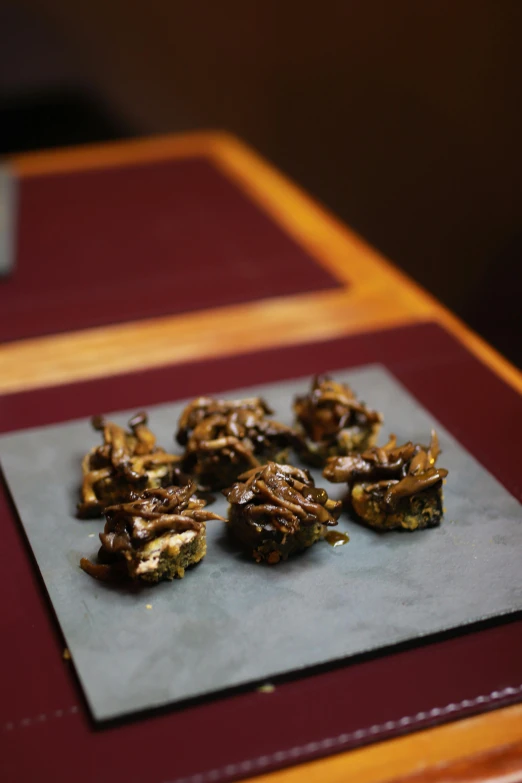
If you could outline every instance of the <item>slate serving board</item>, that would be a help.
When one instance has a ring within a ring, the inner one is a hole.
[[[18,192],[18,183],[14,174],[6,165],[0,165],[0,278],[7,275],[12,271],[15,261],[15,245],[17,212]]]
[[[348,382],[369,405],[385,412],[381,443],[392,430],[399,438],[427,442],[432,425],[437,429],[443,451],[438,463],[450,471],[445,490],[445,519],[439,528],[412,533],[394,532],[380,534],[360,526],[343,513],[338,529],[350,534],[349,544],[335,549],[323,542],[275,568],[256,564],[230,543],[220,522],[207,524],[208,555],[180,581],[128,589],[97,583],[78,569],[81,556],[95,556],[102,520],[80,521],[74,518],[82,454],[99,440],[86,419],[0,437],[2,468],[59,621],[94,718],[101,721],[309,667],[522,609],[522,584],[520,562],[522,532],[520,504],[382,367],[376,365],[338,373],[335,377]],[[229,392],[231,397],[262,394],[275,410],[275,418],[291,422],[291,399],[309,386],[308,378]],[[172,434],[184,402],[150,408],[150,423],[162,446],[172,448]],[[344,488],[326,483],[317,472],[315,481],[339,498]],[[227,511],[224,498],[212,506],[219,514]],[[114,415],[115,420],[124,424],[132,411]]]

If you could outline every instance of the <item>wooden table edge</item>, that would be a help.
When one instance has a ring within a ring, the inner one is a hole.
[[[186,360],[186,352],[177,350],[187,332],[191,337],[190,346],[195,359],[245,350],[245,342],[231,339],[241,318],[241,329],[250,335],[252,349],[293,343],[297,339],[310,340],[427,320],[437,320],[459,338],[468,348],[515,388],[522,391],[522,374],[503,357],[418,285],[385,259],[337,219],[240,140],[225,132],[207,131],[187,134],[93,145],[13,156],[6,161],[19,177],[28,177],[78,170],[149,162],[155,160],[201,156],[211,159],[322,264],[340,280],[350,284],[349,288],[331,294],[299,295],[175,316],[110,326],[9,343],[0,346],[0,394],[128,371],[144,366],[158,366]],[[216,341],[215,334],[220,328],[230,339]],[[260,320],[269,326],[257,335]],[[134,353],[124,350],[130,342],[134,347]],[[216,328],[205,331],[211,321]],[[199,318],[201,327],[193,329]]]
[[[450,778],[452,768],[458,769],[464,760],[468,776],[466,780],[491,780],[482,773],[488,767],[487,760],[494,757],[500,765],[504,753],[522,740],[522,705],[517,705],[416,732],[303,764],[294,766],[255,778],[260,783],[299,783],[305,779],[308,783],[345,783],[350,780],[359,783],[394,783],[399,780],[424,780],[427,774],[431,775],[430,780],[444,779]],[[510,758],[510,765],[522,779],[522,758],[518,757],[514,762]]]
[[[473,353],[516,389],[522,390],[522,373],[438,302],[240,140],[225,132],[209,131],[174,136],[158,137],[13,156],[6,161],[18,176],[27,177],[166,159],[198,156],[209,157],[321,263],[351,287],[338,291],[281,298],[188,314],[14,342],[0,346],[0,394],[187,360],[187,354],[176,349],[186,334],[193,335],[187,350],[194,359],[336,336],[435,319],[461,340]],[[361,783],[372,783],[402,777],[445,764],[446,771],[463,758],[491,750],[522,739],[522,707],[517,705],[315,761],[265,776],[273,783],[291,783],[298,780],[344,781],[352,777]],[[134,362],[122,362],[123,348],[132,343]],[[215,340],[214,334],[226,334],[228,339]],[[239,323],[244,340],[237,341]]]

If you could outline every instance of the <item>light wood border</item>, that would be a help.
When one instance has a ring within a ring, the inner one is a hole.
[[[291,235],[338,278],[350,284],[349,288],[339,291],[264,300],[250,304],[218,308],[202,312],[129,323],[0,345],[0,394],[181,362],[188,357],[195,359],[347,334],[428,320],[437,320],[453,332],[476,354],[512,385],[522,391],[522,375],[502,357],[434,299],[244,144],[228,134],[206,132],[39,153],[12,157],[9,162],[21,178],[112,166],[145,163],[154,160],[200,156],[209,158],[235,181]]]
[[[471,351],[514,387],[522,391],[522,375],[509,363],[440,304],[244,144],[228,134],[207,132],[15,156],[9,161],[21,178],[180,157],[205,156],[230,176],[290,234],[338,278],[351,284],[347,289],[288,297],[182,315],[124,324],[0,345],[0,393],[12,392],[196,359],[338,336],[427,320],[436,320],[458,337]],[[522,706],[500,710],[345,753],[257,778],[272,783],[292,783],[303,780],[314,781],[377,783],[439,767],[450,770],[454,761],[522,739]],[[480,762],[471,768],[480,776]]]
[[[295,766],[255,778],[260,783],[313,783],[389,783],[395,780],[415,776],[415,781],[421,781],[428,770],[440,770],[440,780],[451,779],[451,768],[464,759],[469,759],[468,771],[473,768],[472,757],[478,756],[476,774],[483,767],[490,751],[519,742],[522,737],[522,705],[511,707],[385,741],[327,758]],[[520,777],[512,779],[519,781],[522,777],[522,758],[518,771]],[[489,779],[474,775],[473,780]]]

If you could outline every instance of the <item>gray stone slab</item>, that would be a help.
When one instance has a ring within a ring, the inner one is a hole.
[[[99,441],[86,419],[0,437],[1,464],[95,718],[102,720],[294,671],[522,609],[522,530],[520,505],[382,366],[371,366],[335,374],[350,383],[364,400],[386,414],[382,441],[393,430],[401,440],[428,441],[430,427],[437,427],[443,452],[439,463],[450,470],[445,491],[446,515],[440,528],[412,533],[375,533],[342,516],[338,528],[350,534],[350,544],[335,549],[322,542],[303,554],[275,567],[256,565],[228,543],[221,523],[208,523],[208,556],[182,580],[139,589],[113,588],[91,579],[78,568],[81,556],[96,556],[101,521],[77,521],[74,516],[83,453]],[[231,392],[229,396],[263,394],[281,419],[290,422],[290,400],[309,385],[308,378]],[[183,402],[150,408],[151,425],[162,445],[169,448]],[[331,494],[339,498],[343,487],[330,485]],[[224,513],[226,506],[223,498],[214,508]],[[114,417],[125,424],[129,411]],[[318,485],[329,485],[316,473]]]
[[[15,175],[7,165],[0,165],[0,277],[7,275],[13,270],[15,262],[16,238],[16,232],[17,228],[16,224],[18,195],[18,184]]]

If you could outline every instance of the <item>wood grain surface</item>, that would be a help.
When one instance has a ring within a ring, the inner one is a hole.
[[[326,338],[435,319],[458,337],[471,351],[515,388],[522,391],[522,374],[439,303],[245,145],[227,134],[206,132],[12,157],[10,162],[19,177],[32,177],[44,174],[200,155],[210,158],[322,264],[343,280],[350,281],[350,289],[263,300],[252,303],[11,343],[0,346],[0,393],[7,393],[208,357]],[[302,781],[377,783],[404,780],[507,781],[522,780],[522,705],[498,710],[280,771],[257,779],[269,783],[296,783]]]
[[[435,765],[418,773],[397,779],[396,783],[430,783],[444,778],[447,783],[479,783],[485,779],[499,783],[516,783],[521,780],[522,750],[522,741],[498,748],[456,761],[451,764],[444,762]]]
[[[308,783],[346,783],[353,780],[359,783],[396,783],[404,781],[459,781],[504,782],[499,770],[509,770],[510,777],[505,782],[522,780],[522,706],[515,706],[407,735],[335,756],[296,766],[257,778],[260,783],[299,783],[305,779]]]
[[[0,347],[0,392],[8,392],[103,376],[131,370],[199,358],[316,339],[427,320],[437,320],[453,332],[477,355],[516,388],[522,389],[522,376],[502,357],[433,298],[241,142],[226,134],[198,133],[185,136],[136,141],[12,157],[10,162],[20,177],[37,176],[48,173],[143,162],[165,158],[205,155],[229,175],[298,242],[338,277],[350,281],[350,288],[340,292],[275,298],[254,303],[83,331],[10,343]]]

